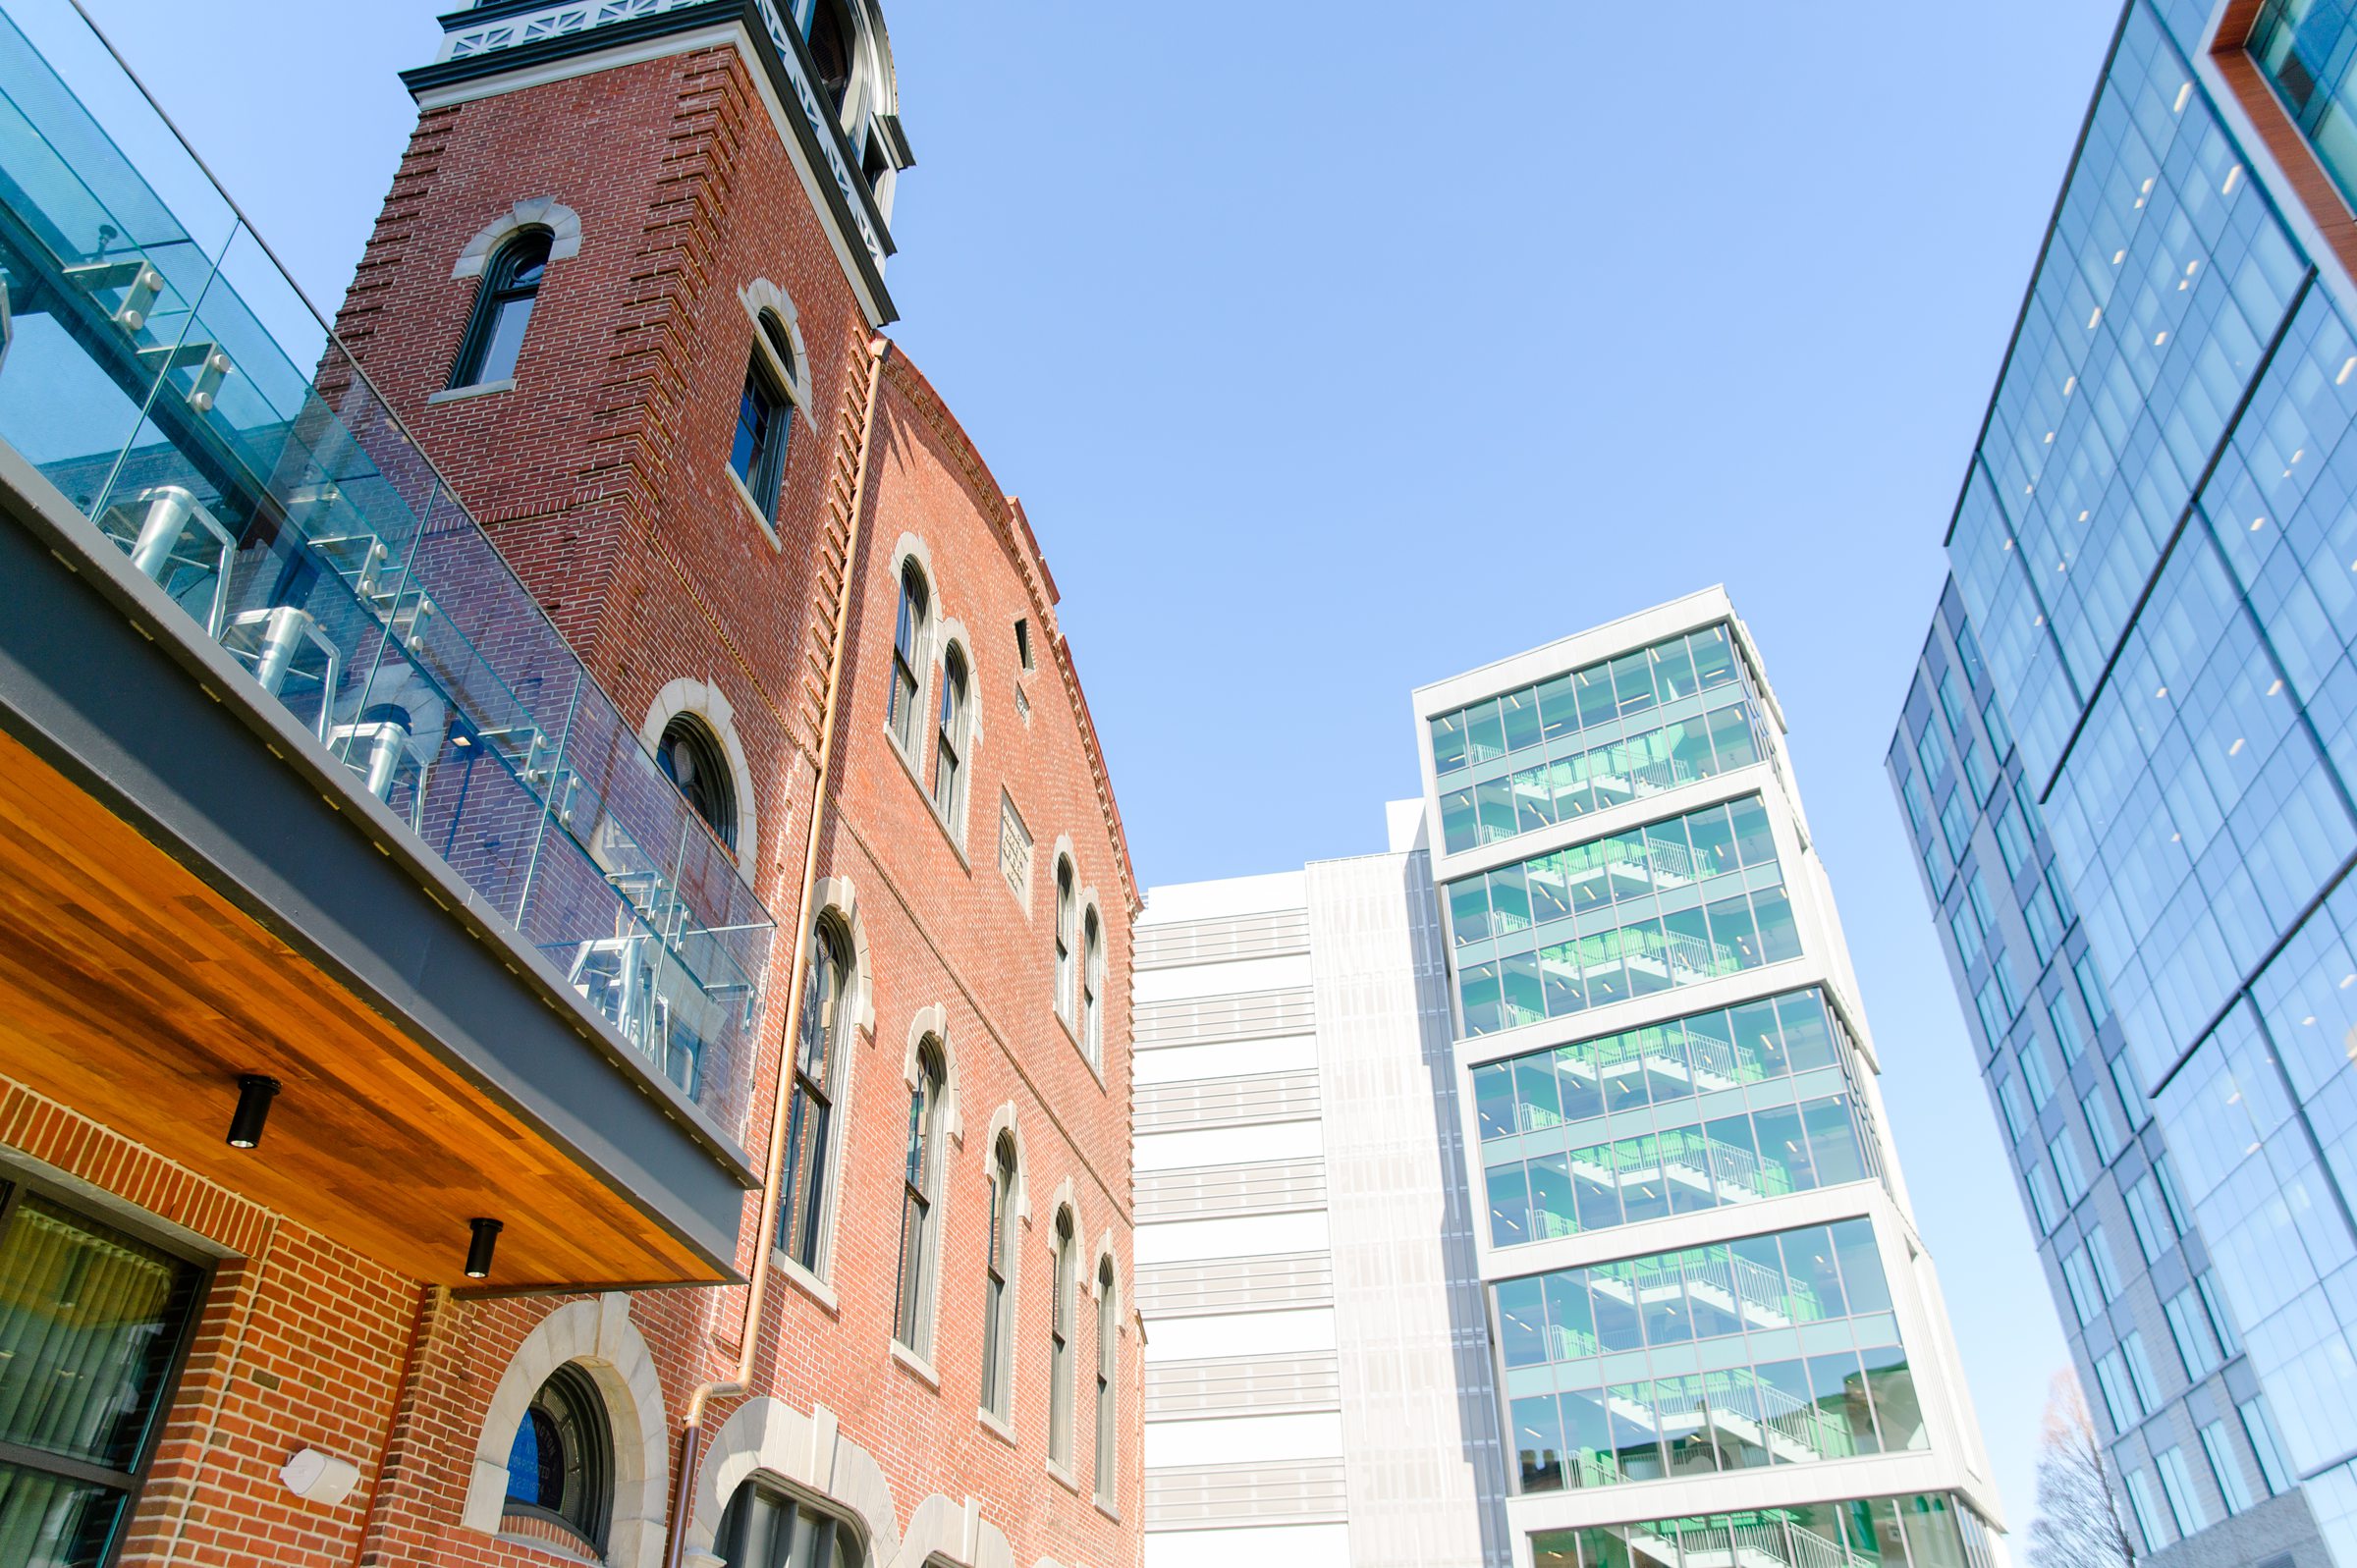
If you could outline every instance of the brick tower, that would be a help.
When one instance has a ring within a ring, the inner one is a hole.
[[[883,20],[869,0],[494,4],[450,16],[441,59],[405,75],[421,116],[337,324],[339,336],[685,792],[780,921],[749,1117],[747,1164],[765,1179],[747,1199],[736,1267],[759,1287],[629,1296],[662,1388],[679,1551],[750,1568],[783,1519],[804,1543],[832,1527],[844,1563],[1129,1564],[1139,1557],[1140,1339],[1129,1303],[1127,962],[1134,892],[1112,790],[1055,614],[1057,590],[1027,524],[929,384],[878,333],[897,315],[884,282],[895,185],[909,163]],[[416,1398],[446,1408],[395,1434],[396,1462],[419,1466],[415,1519],[444,1560],[504,1558],[525,1537],[578,1546],[530,1500],[426,1495],[466,1478],[427,1433],[452,1426],[467,1457],[517,1413],[482,1406],[515,1351],[564,1309],[562,1295],[438,1306]],[[747,1305],[761,1317],[737,1393]]]

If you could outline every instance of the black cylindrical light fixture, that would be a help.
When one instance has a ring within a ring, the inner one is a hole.
[[[470,1220],[471,1237],[465,1268],[466,1276],[474,1279],[485,1279],[490,1271],[497,1239],[503,1228],[502,1221],[495,1218],[477,1217]]]
[[[281,1086],[276,1078],[258,1074],[244,1074],[239,1077],[239,1099],[226,1139],[230,1147],[247,1150],[255,1148],[262,1137],[271,1105]]]

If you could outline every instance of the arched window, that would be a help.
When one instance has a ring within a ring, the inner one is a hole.
[[[546,229],[527,229],[511,238],[485,266],[449,386],[454,389],[512,379],[549,256],[552,237]]]
[[[847,955],[847,944],[832,921],[822,920],[812,931],[795,1061],[781,1192],[779,1244],[793,1260],[813,1272],[818,1272],[827,1196],[829,1140],[835,1091],[836,1057],[850,1027],[850,999],[852,977]]]
[[[1085,914],[1083,928],[1083,951],[1081,985],[1081,1043],[1088,1060],[1095,1065],[1102,1065],[1102,1026],[1104,971],[1104,956],[1101,924],[1096,910],[1092,907]]]
[[[888,711],[889,726],[904,751],[914,755],[916,745],[915,727],[929,601],[929,594],[922,574],[912,560],[903,567],[894,647],[894,683]]]
[[[1072,1463],[1073,1330],[1076,1312],[1076,1239],[1072,1213],[1069,1207],[1059,1209],[1055,1225],[1053,1298],[1051,1314],[1051,1405],[1049,1435],[1049,1458],[1069,1472]]]
[[[1002,1422],[1011,1421],[1014,1302],[1011,1293],[1015,1228],[1014,1200],[1017,1156],[1012,1133],[1002,1133],[995,1147],[989,1188],[986,1269],[985,1337],[981,1391],[983,1408]]]
[[[1116,1405],[1115,1382],[1118,1366],[1119,1320],[1118,1286],[1111,1256],[1101,1257],[1098,1271],[1096,1390],[1095,1407],[1095,1495],[1109,1504],[1118,1500],[1118,1477],[1116,1473]]]
[[[602,1558],[613,1508],[613,1447],[610,1422],[603,1398],[585,1368],[569,1362],[555,1371],[536,1393],[518,1428],[510,1449],[503,1522],[524,1534],[554,1539],[561,1544],[585,1547]]]
[[[798,372],[789,336],[774,315],[764,310],[758,318],[760,338],[751,348],[730,457],[730,465],[764,518],[774,518],[791,438],[793,404],[787,388]]]
[[[1058,1016],[1070,1022],[1072,1003],[1072,958],[1076,935],[1075,927],[1077,906],[1072,864],[1069,858],[1060,857],[1057,865],[1056,884],[1054,1007]]]
[[[817,1511],[781,1488],[754,1479],[740,1485],[727,1505],[715,1535],[714,1546],[725,1568],[863,1568],[865,1554],[861,1541],[850,1525]]]
[[[935,1223],[938,1157],[936,1135],[946,1075],[940,1042],[929,1037],[919,1045],[917,1084],[911,1092],[904,1162],[904,1186],[894,1335],[918,1356],[929,1356],[932,1278],[936,1254]]]
[[[819,79],[818,84],[841,119],[845,114],[855,77],[859,37],[855,21],[846,0],[817,0],[812,9],[807,39]]]
[[[944,654],[933,795],[936,810],[954,830],[958,825],[962,804],[964,758],[970,716],[967,670],[962,652],[953,644]]]
[[[719,741],[707,725],[686,714],[674,715],[664,729],[657,747],[657,762],[693,810],[731,849],[736,848],[738,810],[732,771]]]

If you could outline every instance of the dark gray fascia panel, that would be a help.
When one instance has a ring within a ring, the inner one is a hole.
[[[358,820],[377,803],[333,776],[314,781],[263,739],[273,728],[288,730],[281,752],[302,751],[301,730],[251,689],[242,671],[200,637],[183,644],[185,620],[18,455],[0,450],[0,727],[66,772],[141,834],[563,1147],[731,1280],[744,1192],[758,1183],[740,1149],[629,1060],[620,1043],[586,1040],[557,1007],[573,1005],[553,977],[513,973],[509,964],[547,966],[486,920],[482,940],[468,933],[463,884],[447,906],[430,895],[411,867],[382,849]],[[322,796],[331,789],[355,797],[354,810],[340,811]],[[216,655],[226,667],[206,681],[200,667]]]

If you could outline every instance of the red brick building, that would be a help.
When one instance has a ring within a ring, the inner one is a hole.
[[[892,190],[908,163],[882,20],[865,0],[496,0],[451,16],[442,60],[407,74],[420,120],[310,387],[258,412],[266,356],[130,217],[80,246],[31,177],[0,243],[20,326],[0,378],[0,611],[34,622],[40,643],[0,646],[0,1334],[117,1370],[110,1405],[0,1401],[0,1560],[35,1562],[1108,1566],[1139,1560],[1142,1332],[1130,1303],[1129,960],[1137,894],[1114,796],[1035,537],[930,382],[886,338]],[[120,456],[9,410],[9,379],[97,377],[155,412]],[[250,1149],[220,1141],[234,1107],[257,1099],[269,1113]],[[181,294],[180,349],[148,346]],[[91,1327],[84,1277],[113,1281]]]

